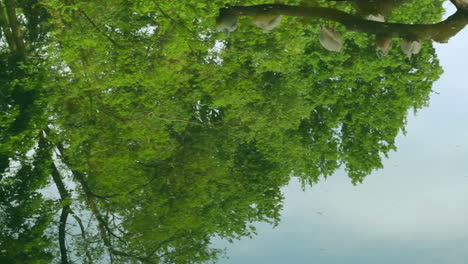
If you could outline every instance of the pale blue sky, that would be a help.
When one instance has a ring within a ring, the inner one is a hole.
[[[468,51],[468,33],[466,29],[445,45],[435,44],[440,61],[445,71],[440,80],[435,84],[430,106],[419,111],[415,117],[411,112],[409,117],[406,136],[400,135],[397,140],[398,151],[392,153],[384,163],[385,168],[372,174],[360,186],[353,186],[342,171],[303,193],[296,181],[284,189],[286,199],[280,225],[274,229],[266,225],[258,225],[258,235],[251,239],[246,238],[231,245],[217,241],[215,246],[227,246],[229,259],[220,261],[221,264],[297,263],[344,264],[365,263],[394,264],[418,263],[431,264],[468,264]]]

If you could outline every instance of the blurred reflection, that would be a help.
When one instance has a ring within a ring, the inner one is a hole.
[[[347,2],[351,3],[356,10],[358,15],[364,18],[369,20],[381,22],[385,22],[385,16],[395,9],[398,8],[405,3],[410,0],[376,0],[378,1],[372,0],[328,0],[330,1],[334,1]]]
[[[385,23],[383,15],[399,7],[407,1],[396,0],[368,1],[338,0],[344,2],[351,2],[357,13],[364,18],[361,18],[333,8],[316,7],[296,6],[272,4],[268,4],[248,6],[228,6],[221,9],[220,18],[225,14],[240,16],[277,15],[318,18],[339,23],[343,25],[348,30],[358,32],[362,32],[375,35],[382,40],[377,41],[377,49],[382,51],[383,45],[382,41],[387,43],[389,38],[403,38],[401,46],[403,52],[409,57],[418,53],[422,49],[422,40],[432,40],[441,43],[445,43],[452,37],[465,27],[468,22],[467,8],[463,1],[453,0],[452,3],[457,6],[458,10],[457,12],[444,21],[434,24],[417,24]],[[331,51],[339,51],[337,42],[332,39],[340,39],[337,32],[330,34],[325,34],[323,29],[319,37],[320,41],[325,48]],[[385,49],[383,53],[386,53],[389,45],[385,44]],[[324,30],[327,32],[332,32],[329,30]],[[323,36],[328,35],[327,39]]]
[[[353,183],[359,183],[372,171],[382,167],[381,158],[396,149],[395,136],[404,129],[408,110],[421,108],[427,104],[432,84],[442,72],[430,42],[422,40],[447,40],[466,25],[466,15],[461,10],[443,22],[432,24],[399,24],[370,21],[333,8],[282,5],[226,6],[217,15],[212,12],[224,3],[191,1],[182,3],[145,1],[112,3],[35,0],[19,1],[7,0],[0,3],[1,44],[0,153],[0,263],[200,263],[217,259],[224,252],[210,247],[210,239],[215,236],[230,240],[255,234],[254,222],[278,223],[283,199],[280,189],[296,176],[305,184],[312,184],[343,166]],[[420,6],[407,4],[405,23],[420,22]],[[409,60],[403,54],[389,53],[393,37],[406,39],[401,46],[407,55],[418,54]],[[356,4],[362,14],[387,14],[393,7],[364,9]],[[438,15],[428,22],[435,23],[443,10],[439,4],[429,8]],[[374,43],[386,57],[375,56]],[[321,18],[323,25],[301,17]],[[270,33],[265,34],[253,29],[255,24]],[[252,16],[254,20],[244,21],[242,16]],[[268,18],[267,24],[259,26],[260,20]],[[337,52],[332,55],[320,45]]]
[[[341,35],[341,34],[330,28],[321,26],[319,34],[319,41],[322,46],[326,49],[330,51],[333,51],[340,52],[342,48],[343,44],[343,39]]]
[[[375,40],[375,44],[377,52],[381,52],[383,56],[389,55],[388,54],[391,49],[393,45],[393,39],[390,37],[383,35],[378,35]]]

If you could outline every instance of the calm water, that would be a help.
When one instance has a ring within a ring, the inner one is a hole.
[[[468,258],[468,140],[468,93],[465,77],[468,64],[466,23],[468,11],[458,10],[450,2],[423,0],[417,2],[397,0],[373,1],[288,1],[282,5],[264,5],[259,1],[238,1],[227,7],[223,1],[153,2],[90,1],[83,3],[30,0],[25,2],[6,1],[0,4],[0,263],[277,263],[465,263]]]

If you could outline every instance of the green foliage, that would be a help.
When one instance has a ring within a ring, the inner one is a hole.
[[[41,21],[29,29],[30,41],[47,50],[42,53],[46,60],[27,60],[14,64],[5,48],[0,55],[5,70],[0,72],[1,91],[0,106],[0,169],[9,171],[10,161],[18,161],[22,166],[14,175],[0,179],[2,241],[9,249],[0,252],[0,260],[50,261],[55,244],[51,242],[52,218],[57,208],[37,192],[47,183],[52,163],[64,163],[59,175],[71,174],[78,187],[72,190],[75,198],[65,199],[72,209],[91,216],[85,239],[75,222],[75,236],[83,239],[69,246],[70,256],[84,262],[91,258],[104,262],[108,253],[116,263],[201,263],[215,259],[223,252],[210,248],[210,238],[217,236],[231,241],[255,233],[254,222],[279,223],[283,197],[280,190],[295,175],[305,184],[312,184],[344,167],[353,183],[358,183],[374,170],[382,167],[381,159],[395,148],[395,136],[404,130],[407,112],[427,105],[432,84],[442,72],[431,43],[425,43],[421,53],[408,60],[395,46],[387,57],[379,57],[373,47],[373,37],[353,32],[345,32],[343,26],[335,25],[342,32],[346,43],[343,52],[332,54],[321,47],[317,38],[320,23],[332,25],[330,21],[285,17],[279,27],[266,35],[256,28],[248,17],[241,17],[238,29],[228,37],[213,31],[218,8],[224,5],[224,1],[68,1],[44,0]],[[422,1],[393,11],[388,19],[404,23],[437,21],[442,14],[441,1]],[[309,3],[331,5],[352,13],[351,5],[326,2]],[[230,4],[248,5],[262,3],[258,1],[235,1]],[[434,4],[427,13],[419,11],[429,2]],[[28,159],[26,153],[32,149],[34,156]]]
[[[54,258],[53,249],[54,243],[52,242],[53,236],[46,231],[50,227],[55,210],[55,206],[53,201],[45,199],[38,190],[44,188],[47,183],[49,174],[50,156],[46,147],[38,147],[35,154],[30,160],[20,165],[18,172],[11,176],[2,179],[0,187],[0,263],[49,263]]]

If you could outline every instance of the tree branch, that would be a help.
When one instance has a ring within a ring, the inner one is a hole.
[[[65,238],[67,233],[65,232],[67,221],[68,214],[70,213],[70,208],[69,204],[65,204],[62,208],[59,225],[59,243],[61,258],[61,264],[69,264],[68,260],[66,244]],[[65,188],[65,187],[62,181],[59,173],[53,161],[51,165],[52,173],[52,177],[56,186],[59,191],[62,203],[68,203],[69,195]]]
[[[84,11],[80,9],[79,11],[86,19],[95,29],[98,32],[105,37],[112,43],[116,46],[119,47],[121,47],[121,45],[119,44],[104,32],[97,26],[94,22]]]
[[[83,240],[87,240],[85,228],[80,217],[77,215],[70,209],[70,213],[72,216],[77,222],[79,226],[81,231],[81,235],[83,239]],[[93,263],[91,255],[88,249],[88,247],[86,243],[85,244],[85,253],[89,263],[91,264]]]
[[[166,240],[160,243],[152,253],[145,257],[125,252],[117,249],[113,247],[111,239],[108,235],[111,235],[116,238],[122,240],[122,239],[112,232],[112,231],[98,207],[98,206],[94,198],[95,197],[90,190],[85,178],[84,175],[77,171],[71,170],[69,165],[67,159],[60,154],[63,153],[63,147],[60,143],[56,145],[56,147],[60,153],[56,154],[61,158],[63,163],[67,165],[72,172],[74,176],[80,184],[86,196],[87,203],[91,211],[97,219],[99,233],[104,244],[107,248],[111,254],[118,256],[125,257],[137,260],[143,263],[152,263],[151,258],[164,243],[166,243]],[[59,192],[64,197],[68,197],[67,192],[59,177],[53,180],[57,179]],[[80,219],[68,208],[66,213],[71,213],[73,217],[76,217],[81,229],[84,230],[84,228]],[[54,165],[53,170],[57,171],[55,177],[59,176],[58,171]],[[146,184],[144,186],[151,183],[153,179]],[[82,236],[84,236],[84,232],[82,232]],[[134,189],[129,192],[135,191]]]
[[[453,4],[458,8],[456,9],[462,10],[466,12],[468,12],[468,1],[466,0],[450,0],[452,3]]]
[[[140,261],[146,264],[146,260],[144,258],[115,249],[112,245],[112,242],[109,236],[109,234],[119,239],[122,239],[114,234],[111,229],[106,222],[102,214],[98,208],[97,204],[94,200],[94,196],[91,193],[87,183],[82,173],[71,170],[73,174],[80,184],[81,185],[86,196],[87,203],[91,211],[97,219],[99,233],[104,244],[112,254],[120,256],[129,257]],[[63,154],[63,147],[58,143],[57,149]],[[70,168],[69,164],[68,164],[66,159],[62,161]],[[60,155],[60,157],[64,157]]]
[[[81,231],[81,235],[84,240],[86,240],[86,232],[83,224],[81,219],[72,211],[70,206],[68,203],[71,197],[63,182],[59,171],[52,159],[51,162],[51,174],[55,184],[59,192],[62,203],[65,203],[62,209],[60,218],[59,231],[59,244],[61,255],[61,264],[69,264],[68,260],[66,244],[66,230],[67,218],[70,213],[72,215],[79,225]],[[46,141],[46,136],[50,129],[45,129],[40,135],[39,140],[44,142],[50,148],[52,145],[50,141]],[[87,246],[86,245],[85,252],[89,263],[92,264],[93,263],[92,258]]]
[[[345,26],[348,30],[370,34],[419,40],[431,39],[437,42],[445,43],[465,27],[468,22],[468,12],[461,9],[444,21],[434,24],[412,24],[390,23],[379,22],[367,20],[332,8],[315,7],[295,6],[272,4],[263,4],[265,5],[241,6],[228,6],[220,9],[220,15],[249,16],[254,16],[260,14],[267,14],[291,16],[320,18],[340,23]],[[468,1],[466,0],[453,0],[456,1]]]

